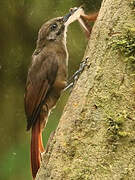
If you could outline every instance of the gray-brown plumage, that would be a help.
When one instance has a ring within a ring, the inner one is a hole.
[[[27,131],[32,127],[31,151],[31,162],[33,178],[35,178],[38,169],[40,165],[40,152],[43,152],[44,150],[42,143],[42,130],[46,123],[48,114],[50,109],[55,106],[58,99],[60,97],[61,91],[66,85],[67,73],[67,56],[68,58],[65,42],[64,32],[65,28],[63,24],[63,18],[57,18],[50,21],[42,26],[39,32],[36,49],[32,57],[32,63],[29,69],[26,87],[25,102],[25,107],[27,118]]]
[[[80,16],[81,8],[77,8],[65,16],[56,18],[49,21],[42,26],[39,32],[38,37],[36,48],[32,56],[32,63],[29,69],[28,74],[26,86],[25,101],[25,109],[27,117],[27,131],[32,127],[31,148],[31,161],[32,173],[34,179],[38,170],[40,166],[40,153],[44,151],[44,148],[42,142],[42,130],[46,124],[49,111],[56,105],[56,103],[60,96],[62,90],[66,87],[67,75],[68,55],[66,45],[66,36],[67,26],[76,19]],[[77,12],[77,18],[73,15]],[[73,16],[73,21],[72,17]]]
[[[32,64],[29,70],[28,75],[26,89],[25,102],[25,106],[27,117],[28,122],[27,126],[27,130],[28,130],[36,123],[37,119],[38,116],[41,111],[43,105],[47,106],[46,107],[46,113],[48,113],[48,110],[52,108],[56,103],[58,98],[59,98],[61,90],[65,87],[66,83],[67,75],[67,52],[64,37],[64,31],[65,27],[63,25],[63,19],[61,18],[57,18],[50,21],[42,26],[39,32],[36,49],[32,57]]]

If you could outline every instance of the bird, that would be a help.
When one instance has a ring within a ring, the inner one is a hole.
[[[61,94],[62,90],[66,87],[67,83],[68,69],[68,53],[66,43],[66,39],[67,29],[68,25],[78,19],[83,12],[83,7],[74,8],[66,15],[62,17],[53,18],[42,25],[39,31],[35,50],[32,56],[32,60],[31,64],[29,68],[26,82],[25,95],[24,97],[25,111],[27,119],[27,130],[31,130],[31,166],[33,179],[35,179],[38,170],[40,166],[41,157],[41,153],[45,151],[42,140],[42,131],[46,126],[48,117],[50,112],[52,108],[54,108]]]

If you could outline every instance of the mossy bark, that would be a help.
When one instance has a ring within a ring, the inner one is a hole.
[[[135,28],[135,19],[133,3],[129,0],[104,0],[102,4],[99,16],[93,28],[92,34],[85,53],[85,57],[88,56],[89,60],[88,65],[80,77],[71,94],[65,108],[54,137],[50,144],[48,152],[44,154],[42,164],[37,176],[36,180],[105,180],[130,180],[135,179],[135,73],[131,67],[134,62],[128,63],[128,57],[123,54],[119,48],[113,48],[115,41],[121,37],[125,37],[125,29],[130,26]]]

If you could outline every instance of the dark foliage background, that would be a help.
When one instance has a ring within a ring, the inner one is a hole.
[[[84,5],[87,12],[97,11],[100,6],[101,0],[62,0],[57,1],[53,0],[8,0],[0,2],[0,180],[18,180],[31,179],[30,166],[30,156],[29,152],[30,140],[30,133],[26,131],[26,119],[24,111],[24,103],[23,101],[26,77],[28,67],[31,61],[31,56],[34,50],[38,31],[41,25],[47,20],[58,16],[62,16],[68,12],[69,8],[76,6]],[[78,63],[82,60],[87,41],[77,22],[76,22],[69,27],[67,42],[69,53],[69,77],[78,67]],[[44,143],[46,144],[48,138],[51,131],[55,129],[57,125],[64,106],[68,98],[69,92],[65,92],[62,96],[56,107],[51,114],[49,118],[49,122],[44,132]]]

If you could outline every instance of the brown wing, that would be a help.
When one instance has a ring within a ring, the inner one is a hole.
[[[29,130],[36,121],[39,115],[46,97],[47,93],[50,89],[55,81],[58,68],[57,58],[51,54],[52,55],[37,55],[34,59],[33,63],[30,68],[29,71],[27,79],[26,88],[25,99],[25,109],[27,117],[27,130]]]

